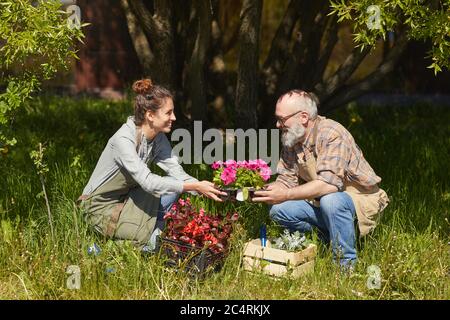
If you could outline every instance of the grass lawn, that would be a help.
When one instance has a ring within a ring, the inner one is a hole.
[[[0,187],[0,299],[358,299],[450,299],[450,267],[450,164],[450,108],[425,105],[402,107],[389,106],[374,108],[353,105],[328,115],[349,129],[377,174],[382,177],[381,187],[387,191],[392,201],[382,217],[380,226],[367,238],[358,242],[359,261],[355,272],[350,276],[343,276],[332,262],[329,247],[320,244],[314,272],[298,279],[283,278],[278,280],[262,274],[244,272],[241,264],[243,243],[249,239],[256,237],[260,222],[270,223],[266,205],[221,205],[217,209],[238,211],[241,217],[239,227],[234,234],[231,251],[222,270],[202,280],[192,279],[185,274],[165,267],[163,261],[156,256],[145,258],[128,244],[119,245],[99,238],[88,229],[74,203],[86,183],[107,140],[120,126],[132,110],[131,103],[112,103],[99,100],[45,97],[36,100],[16,117],[14,126],[19,143],[10,151],[0,156],[0,165],[2,176]],[[45,203],[40,182],[29,153],[40,142],[46,142],[46,161],[49,166],[46,182],[54,222],[56,242],[52,241]],[[77,265],[81,272],[81,289],[72,291],[66,287],[68,265]],[[382,280],[380,289],[369,289],[367,268],[372,265],[380,266]],[[199,178],[210,178],[212,171],[205,165],[185,166],[186,171]],[[88,255],[87,248],[95,241],[103,250],[99,256]],[[211,207],[210,202],[197,199],[196,202]],[[105,272],[112,267],[115,272]]]

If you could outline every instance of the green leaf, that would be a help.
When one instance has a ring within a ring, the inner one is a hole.
[[[247,187],[244,187],[242,190],[243,195],[243,199],[244,201],[248,200],[249,196],[249,191]]]

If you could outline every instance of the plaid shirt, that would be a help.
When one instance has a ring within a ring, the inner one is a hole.
[[[381,179],[374,171],[364,157],[360,149],[347,129],[336,121],[319,116],[320,121],[318,125],[317,136],[314,146],[311,130],[308,136],[303,143],[299,142],[291,148],[283,147],[277,169],[278,176],[276,181],[283,183],[286,187],[291,188],[306,182],[298,175],[298,169],[297,162],[299,158],[305,161],[305,153],[309,152],[313,152],[316,162],[316,167],[317,179],[324,181],[337,187],[340,192],[344,187],[344,183],[355,183],[365,189],[367,189],[379,183]]]

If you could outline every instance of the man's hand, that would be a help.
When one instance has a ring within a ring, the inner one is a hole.
[[[274,183],[268,185],[265,190],[257,191],[255,191],[254,196],[252,200],[254,202],[264,202],[270,204],[277,204],[285,201],[288,199],[287,194],[288,196],[289,189],[280,183]]]
[[[278,203],[290,200],[295,200],[310,199],[315,198],[331,193],[337,192],[339,189],[335,186],[323,181],[319,180],[313,180],[306,183],[296,187],[292,188],[286,188],[283,184],[275,182],[267,187],[266,191],[255,191],[255,195],[259,198],[253,198],[253,202],[265,202],[271,204],[278,204]]]

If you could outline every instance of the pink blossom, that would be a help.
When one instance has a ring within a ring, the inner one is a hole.
[[[251,170],[255,170],[259,169],[259,166],[257,160],[250,160],[249,159],[247,168]]]
[[[220,168],[221,166],[222,168],[223,162],[219,160],[219,161],[214,162],[211,166],[214,170],[216,170]]]
[[[266,162],[265,161],[261,159],[257,159],[256,161],[259,168],[267,168],[268,166]]]
[[[260,175],[263,179],[265,181],[269,180],[271,175],[271,169],[268,167],[265,167],[261,168],[259,173]]]
[[[226,167],[227,168],[236,169],[237,167],[237,162],[234,160],[228,160],[224,163]]]
[[[237,167],[240,168],[246,168],[247,166],[247,161],[243,160],[245,161],[237,161]]]
[[[224,184],[224,185],[228,185],[232,183],[236,180],[236,171],[232,168],[227,167],[227,168],[224,169],[220,177]]]

